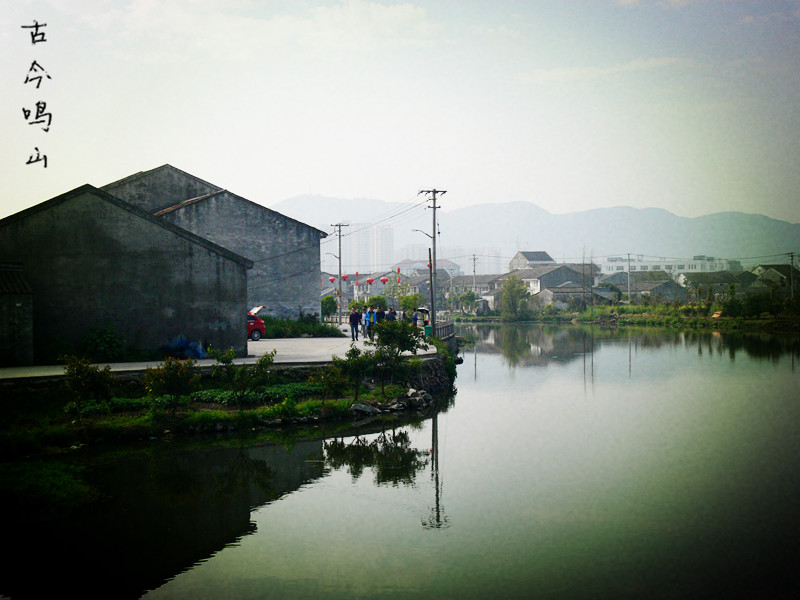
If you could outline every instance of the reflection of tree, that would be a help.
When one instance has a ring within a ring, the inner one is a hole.
[[[537,366],[557,362],[564,363],[576,359],[592,348],[596,350],[606,344],[628,344],[637,349],[658,349],[666,347],[696,347],[698,355],[708,354],[712,356],[727,353],[730,359],[734,360],[738,352],[743,351],[752,358],[775,361],[784,355],[800,356],[800,340],[794,336],[786,336],[708,331],[668,329],[660,327],[630,327],[610,329],[584,325],[570,325],[560,326],[527,324],[460,326],[459,335],[473,340],[476,351],[484,353],[502,353],[510,366]]]
[[[202,482],[195,473],[176,461],[158,460],[151,460],[150,467],[147,477],[147,485],[152,494],[161,498],[172,506],[180,506],[192,503],[196,497],[202,490]]]
[[[263,460],[251,458],[243,446],[238,449],[229,465],[228,469],[216,476],[217,496],[224,497],[233,495],[250,484],[255,485],[266,497],[273,497],[275,493],[275,487],[274,483],[275,471]]]
[[[417,473],[427,464],[426,453],[411,447],[410,436],[406,430],[397,431],[393,429],[391,432],[383,431],[372,442],[356,436],[349,444],[341,440],[332,440],[324,444],[326,461],[329,466],[335,468],[347,467],[354,480],[359,478],[365,467],[373,467],[375,474],[375,479],[377,484],[390,483],[395,486],[401,483],[406,485],[413,484]]]
[[[511,367],[544,365],[554,362],[566,363],[584,355],[591,346],[588,340],[594,333],[587,328],[575,327],[558,327],[534,325],[523,326],[517,324],[513,325],[504,325],[495,330],[494,350],[500,350]]]

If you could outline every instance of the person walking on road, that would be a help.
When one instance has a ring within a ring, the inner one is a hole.
[[[361,320],[361,315],[357,311],[355,307],[353,307],[349,316],[349,322],[351,330],[351,337],[352,341],[358,341],[359,327]]]
[[[373,326],[375,323],[375,314],[372,306],[370,306],[367,311],[366,316],[367,330],[367,334],[371,342],[373,339]]]

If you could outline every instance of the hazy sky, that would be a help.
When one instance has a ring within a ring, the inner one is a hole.
[[[541,1],[421,1],[96,0],[10,1],[0,13],[0,152],[2,179],[0,218],[86,183],[100,186],[133,173],[168,163],[266,206],[302,193],[408,202],[422,189],[444,189],[443,210],[486,202],[530,201],[556,214],[617,205],[664,208],[684,217],[736,209],[800,223],[800,1],[631,0]],[[24,84],[34,59],[51,78]],[[37,101],[53,119],[47,132],[35,120]],[[31,44],[33,20],[43,23],[46,42]],[[49,161],[26,164],[37,148]]]

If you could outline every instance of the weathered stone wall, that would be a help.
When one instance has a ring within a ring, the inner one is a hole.
[[[262,314],[280,317],[296,318],[301,314],[321,314],[319,287],[320,265],[319,243],[322,232],[229,192],[223,191],[197,202],[187,204],[161,214],[162,218],[226,248],[253,261],[255,266],[248,272],[247,300],[249,308],[259,305],[265,306]]]
[[[33,292],[34,355],[37,362],[50,361],[59,345],[76,348],[90,329],[113,325],[135,348],[154,351],[178,335],[223,348],[233,347],[241,354],[246,354],[246,290],[248,261],[125,205],[90,186],[85,186],[42,205],[0,221],[0,261],[21,263]]]
[[[149,171],[135,174],[102,187],[103,190],[148,212],[152,213],[182,201],[218,191],[222,189],[173,167],[168,164]]]
[[[0,279],[3,285],[0,295],[0,366],[27,366],[33,364],[33,298],[20,266],[16,265],[0,265]]]

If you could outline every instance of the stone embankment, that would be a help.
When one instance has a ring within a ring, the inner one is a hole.
[[[408,390],[407,395],[403,397],[398,397],[390,403],[380,406],[357,403],[353,404],[350,408],[351,412],[357,416],[374,416],[386,413],[398,413],[413,410],[423,410],[430,407],[434,404],[434,398],[429,392],[422,390],[417,390],[412,388]]]

